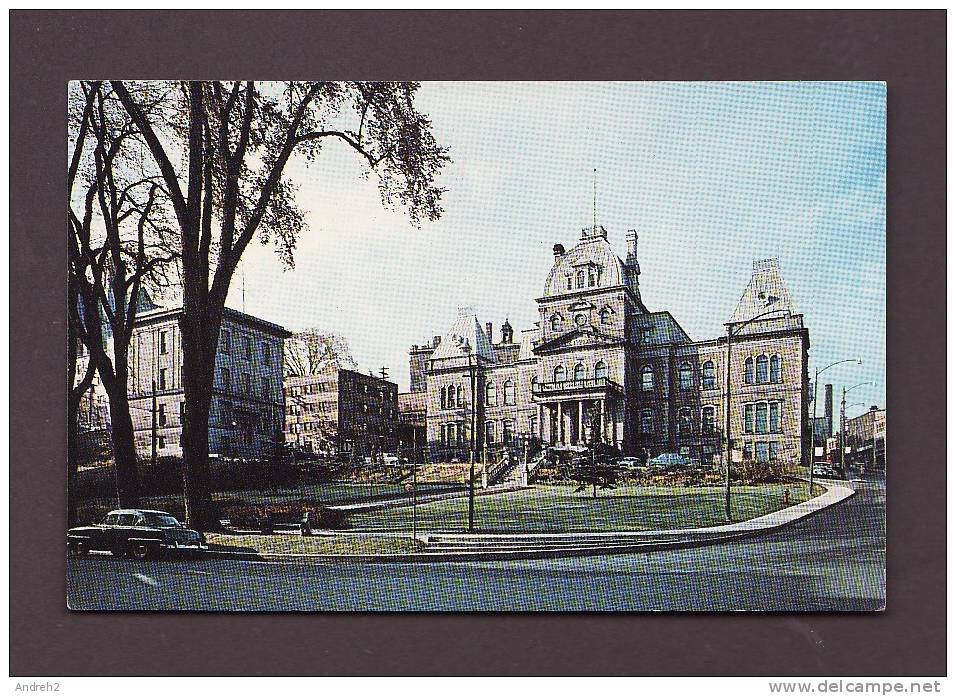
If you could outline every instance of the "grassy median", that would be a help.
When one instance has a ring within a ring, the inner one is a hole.
[[[355,554],[385,554],[410,553],[420,550],[421,544],[409,537],[377,536],[317,536],[305,537],[287,534],[261,535],[206,533],[208,548],[214,551],[249,552],[264,554],[346,555]]]
[[[532,488],[503,494],[477,496],[475,502],[476,527],[481,531],[506,533],[539,532],[636,531],[716,526],[724,523],[724,490],[720,487],[672,487],[624,486],[611,490],[598,491],[598,498],[592,498],[590,488],[585,492],[575,492],[574,486],[540,485]],[[732,487],[732,509],[735,522],[754,518],[807,500],[807,484],[787,483]],[[417,507],[417,529],[422,530],[460,530],[468,526],[468,501],[466,497],[421,504]],[[411,530],[413,510],[410,506],[350,515],[349,522],[352,529],[389,530]]]

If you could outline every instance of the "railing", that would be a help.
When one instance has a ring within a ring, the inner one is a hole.
[[[602,390],[610,389],[621,390],[621,386],[607,378],[585,378],[583,379],[546,382],[539,382],[534,385],[533,394],[538,395],[545,395],[573,391],[604,389]]]
[[[547,453],[543,449],[537,456],[529,461],[527,467],[527,475],[529,483],[535,477],[538,471],[547,460]]]

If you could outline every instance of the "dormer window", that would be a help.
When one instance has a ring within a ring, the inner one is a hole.
[[[560,314],[556,314],[551,317],[551,327],[553,331],[557,331],[561,330],[562,324],[562,318]]]

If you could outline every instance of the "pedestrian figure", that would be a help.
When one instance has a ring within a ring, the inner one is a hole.
[[[312,536],[312,530],[310,516],[310,511],[304,511],[302,517],[300,524],[300,532],[302,536]]]
[[[790,506],[790,492],[789,488],[784,490],[784,504],[788,506],[789,504]]]

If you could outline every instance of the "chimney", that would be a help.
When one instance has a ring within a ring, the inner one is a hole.
[[[486,322],[486,333],[489,343],[493,344],[493,326],[492,322]]]
[[[433,341],[432,346],[433,348],[437,348],[441,342],[441,336],[437,335],[433,337]]]
[[[565,247],[561,244],[555,244],[553,247],[553,251],[555,259],[561,258],[565,253]]]
[[[513,344],[513,329],[510,324],[507,318],[501,328],[502,336],[502,344]]]

